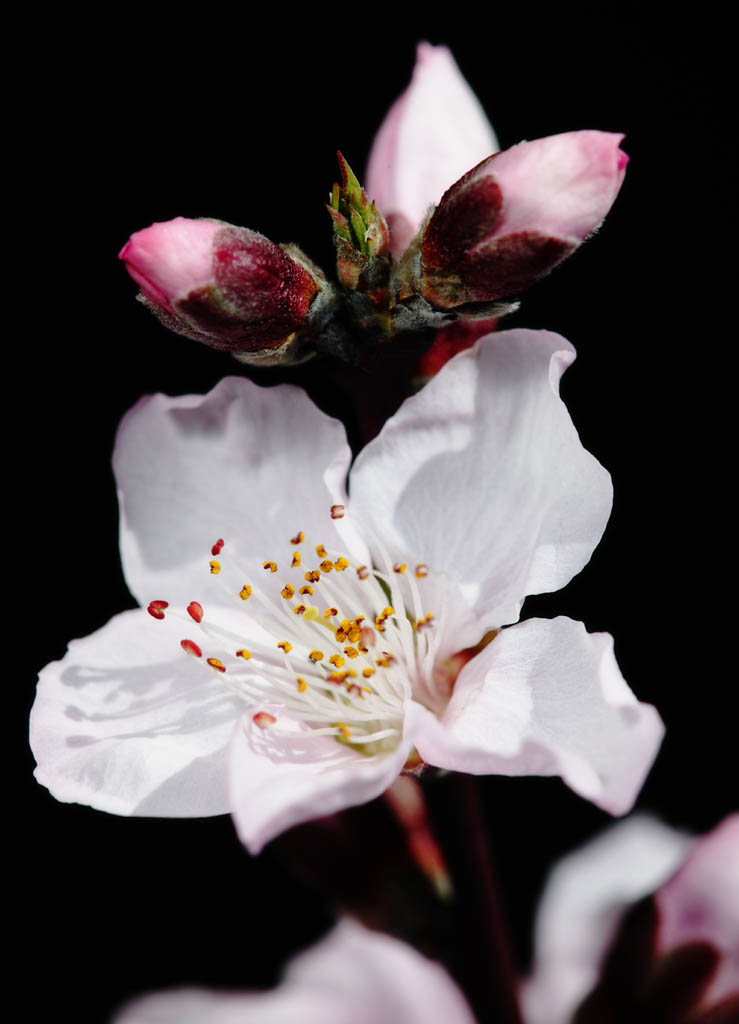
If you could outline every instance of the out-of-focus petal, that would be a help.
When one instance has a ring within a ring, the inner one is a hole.
[[[625,912],[631,905],[658,888],[682,862],[692,843],[690,838],[645,815],[637,815],[614,825],[596,838],[559,861],[551,871],[538,907],[535,929],[535,955],[532,974],[520,990],[526,1024],[569,1024],[575,1009],[596,983],[600,966]]]
[[[280,987],[269,993],[218,993],[192,989],[146,996],[130,1004],[115,1018],[115,1024],[288,1024],[397,1024],[476,1024],[464,997],[442,966],[422,956],[411,947],[389,936],[368,930],[348,919],[343,919],[329,934],[310,949],[294,958],[288,966]]]
[[[72,641],[63,660],[49,664],[40,675],[38,693],[31,717],[31,745],[38,764],[35,777],[62,802],[79,802],[116,814],[190,817],[226,813],[229,809],[226,781],[227,752],[235,721],[243,708],[213,673],[183,654],[169,630],[139,610],[122,613],[88,638]]]
[[[706,940],[724,954],[718,970],[703,999],[708,1004],[739,992],[739,814],[732,814],[715,829],[696,844],[685,863],[670,881],[660,889],[656,896],[660,917],[658,944],[662,951],[671,950],[687,942]]]
[[[166,596],[170,603],[202,600],[211,546],[221,537],[228,545],[224,554],[234,557],[247,573],[259,573],[264,560],[277,560],[299,529],[318,537],[322,543],[342,549],[349,545],[359,558],[366,559],[364,546],[345,532],[342,540],[330,515],[330,506],[346,502],[345,479],[351,456],[343,426],[320,411],[300,388],[287,385],[263,389],[244,378],[224,378],[207,396],[151,396],[140,401],[124,418],[117,436],[114,462],[121,507],[121,553],[128,586],[141,604]]]
[[[401,254],[418,230],[430,205],[437,203],[446,189],[464,173],[498,149],[497,140],[479,102],[460,72],[450,52],[446,47],[420,43],[417,49],[416,63],[410,85],[391,107],[376,136],[369,157],[366,176],[366,192],[375,201],[388,222],[391,233],[391,249],[396,258]]]
[[[559,589],[587,563],[604,530],[610,512],[612,495],[610,476],[582,444],[558,392],[559,377],[575,356],[568,341],[551,332],[519,330],[492,333],[452,359],[422,391],[409,399],[360,454],[351,472],[351,507],[383,542],[394,560],[421,559],[432,572],[444,572],[460,584],[470,605],[493,627],[516,620],[525,595]]]
[[[415,704],[406,714],[416,722],[408,731],[422,757],[431,765],[475,774],[558,775],[579,794],[614,814],[625,813],[631,806],[654,759],[663,734],[663,726],[653,706],[639,703],[622,678],[613,654],[612,639],[607,633],[588,634],[582,624],[560,616],[554,620],[532,619],[504,630],[460,671],[450,703],[440,720]]]
[[[366,802],[381,794],[399,774],[410,752],[410,742],[402,741],[396,750],[389,753],[366,756],[328,736],[311,734],[311,730],[277,706],[264,705],[250,710],[242,719],[233,736],[229,765],[229,782],[231,809],[240,838],[251,853],[256,854],[273,838],[292,826]],[[256,725],[254,717],[267,714],[276,720],[275,728]]]

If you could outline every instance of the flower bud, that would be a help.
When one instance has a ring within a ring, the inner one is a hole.
[[[446,309],[470,302],[487,302],[523,291],[560,262],[600,225],[615,199],[623,179],[628,158],[618,147],[623,135],[596,131],[577,131],[522,143],[485,159],[455,183],[442,198],[425,229],[421,243],[420,292],[435,306]]]
[[[274,363],[277,351],[282,351],[291,335],[305,324],[310,306],[319,289],[320,270],[308,266],[304,256],[290,246],[290,252],[255,231],[212,220],[194,220],[180,217],[154,225],[133,234],[119,255],[141,290],[143,303],[171,330],[220,350],[232,352],[247,361]]]

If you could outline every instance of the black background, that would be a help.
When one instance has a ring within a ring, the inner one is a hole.
[[[635,12],[615,25],[530,16],[484,24],[422,18],[412,30],[394,28],[388,12],[377,10],[347,25],[338,9],[295,17],[277,9],[269,24],[214,8],[157,31],[133,8],[112,28],[88,22],[49,24],[28,47],[20,80],[27,97],[18,152],[30,190],[21,234],[31,242],[19,276],[29,287],[20,328],[7,352],[18,360],[8,432],[10,507],[20,507],[7,578],[18,623],[6,640],[13,697],[11,813],[6,844],[21,857],[5,880],[22,913],[8,927],[34,980],[23,983],[28,1021],[62,1010],[78,1022],[103,1021],[130,993],[184,983],[247,987],[272,983],[287,952],[310,942],[329,922],[325,908],[269,849],[255,860],[243,852],[228,817],[198,821],[127,820],[56,802],[34,782],[24,725],[38,668],[63,655],[68,638],[87,635],[132,602],[123,582],[117,554],[117,511],[109,459],[117,421],[143,392],[202,392],[239,367],[227,357],[164,331],[134,299],[136,289],[115,257],[132,230],[176,216],[211,216],[259,230],[277,241],[295,241],[328,270],[333,262],[329,220],[323,206],[336,172],[334,153],[339,146],[360,176],[375,129],[410,77],[416,39],[448,44],[488,113],[503,145],[582,127],[625,132],[631,161],[623,190],[604,228],[574,258],[531,291],[507,326],[547,327],[569,337],[580,354],[561,389],[585,444],[613,474],[616,495],[610,525],[590,564],[563,592],[527,602],[526,614],[566,614],[614,634],[621,670],[639,697],[656,703],[667,724],[667,739],[638,804],[677,826],[706,831],[736,803],[732,605],[721,592],[733,543],[730,457],[724,449],[735,400],[727,373],[734,309],[728,295],[730,161],[721,40],[727,29],[703,9],[701,25],[646,27]],[[518,960],[525,965],[536,897],[550,861],[610,820],[555,780],[487,778],[480,781]]]

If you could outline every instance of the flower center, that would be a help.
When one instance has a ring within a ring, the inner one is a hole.
[[[186,607],[190,623],[196,623],[203,637],[202,645],[189,637],[180,640],[182,650],[221,675],[228,688],[252,707],[267,703],[278,706],[317,734],[330,736],[366,755],[395,749],[401,737],[405,702],[413,696],[428,704],[434,677],[434,616],[423,609],[419,584],[429,572],[424,564],[411,571],[380,552],[382,567],[355,564],[347,557],[298,531],[279,552],[271,552],[252,573],[232,559],[222,538],[211,549],[210,569],[231,605],[246,615],[241,630],[238,615],[209,613],[195,600]],[[147,610],[156,620],[168,617],[189,621],[184,614],[169,610],[167,601],[152,601]],[[253,719],[258,726],[280,731],[279,715],[258,710]],[[344,516],[343,506],[331,506],[332,519]],[[203,655],[217,644],[220,657]]]

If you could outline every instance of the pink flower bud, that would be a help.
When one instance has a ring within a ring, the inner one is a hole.
[[[312,301],[319,288],[316,278],[302,262],[259,233],[213,220],[195,220],[179,217],[167,222],[154,224],[132,235],[120,253],[130,274],[140,287],[143,301],[167,327],[178,333],[222,350],[240,353],[252,353],[275,349],[304,324]]]
[[[577,131],[523,143],[485,159],[453,185],[442,198],[425,231],[421,251],[421,293],[440,308],[449,308],[468,302],[490,301],[522,291],[571,253],[605,218],[621,186],[628,158],[618,147],[624,135],[595,131]]]

